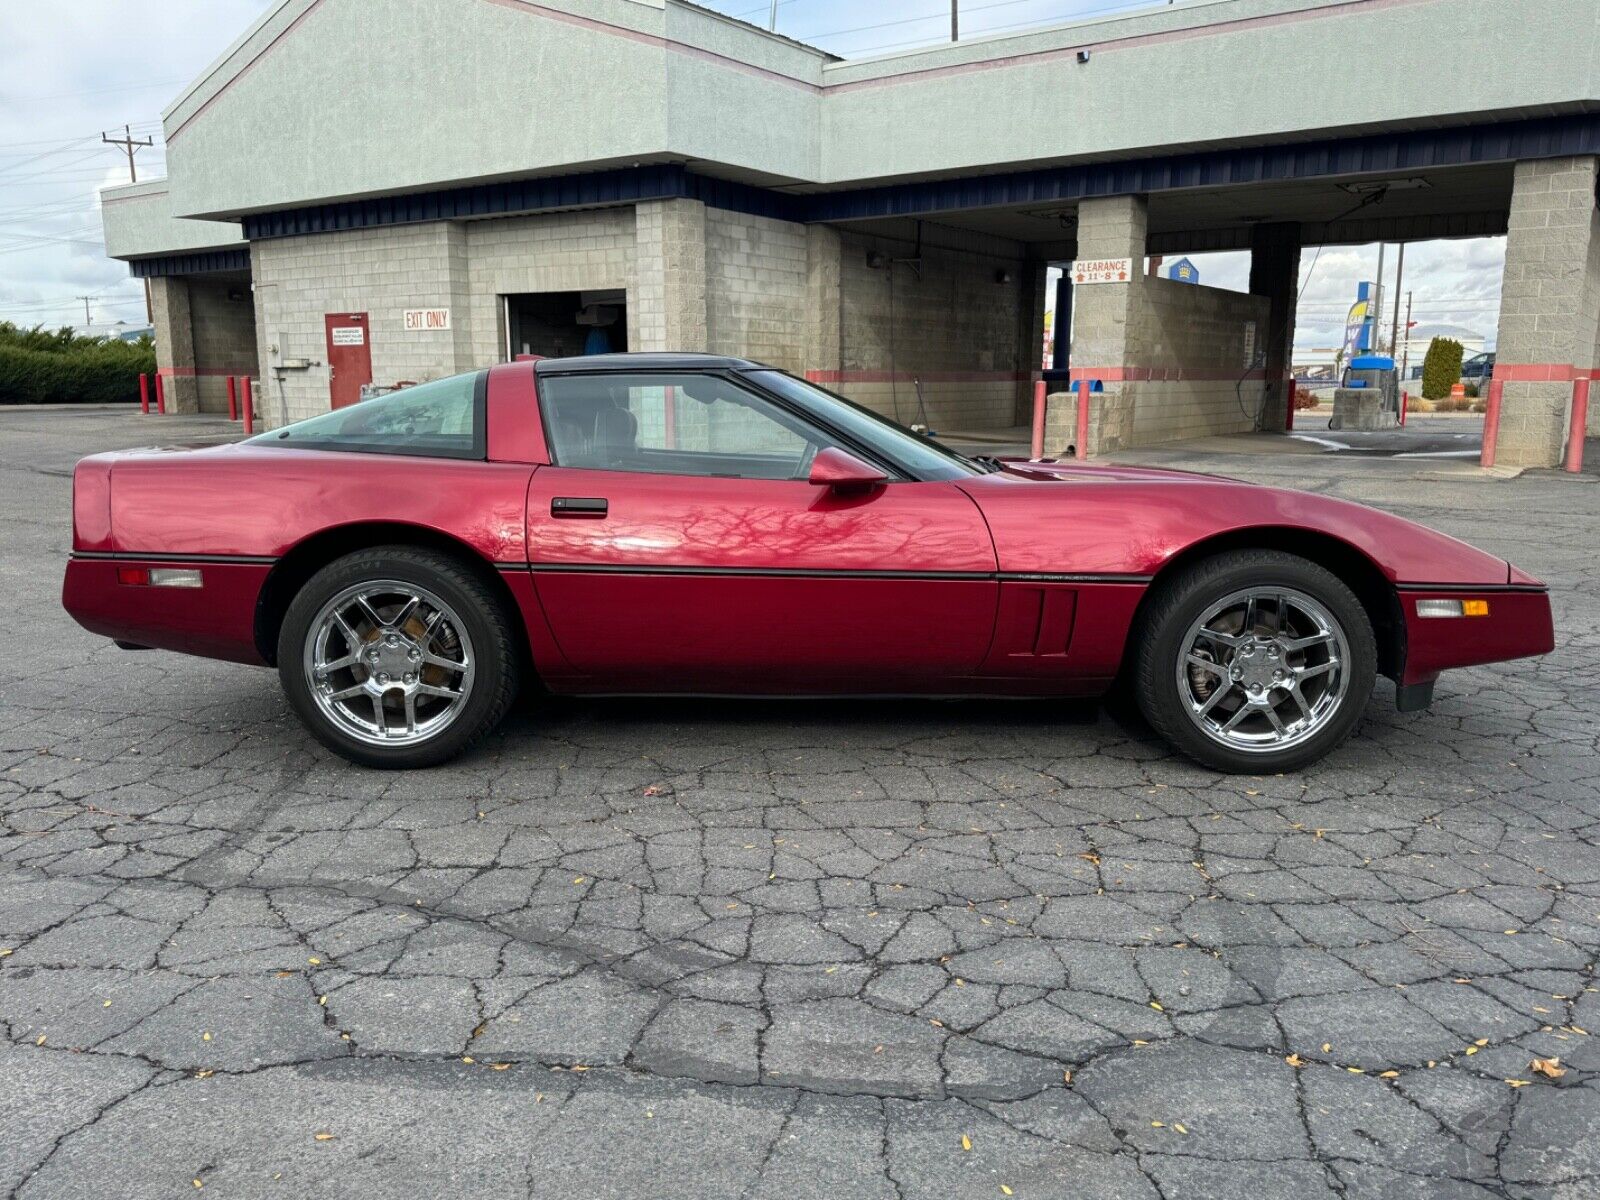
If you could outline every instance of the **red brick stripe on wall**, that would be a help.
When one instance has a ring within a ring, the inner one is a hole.
[[[811,382],[825,384],[856,383],[912,383],[919,380],[924,384],[947,383],[1005,383],[1031,381],[1037,378],[1037,374],[1028,372],[972,371],[895,372],[884,370],[812,370],[805,372],[804,377]]]
[[[1497,362],[1493,375],[1494,380],[1502,382],[1568,382],[1580,379],[1600,379],[1600,367],[1590,368],[1579,368],[1571,364],[1556,364],[1546,363],[1524,364]]]
[[[1099,380],[1105,383],[1120,382],[1218,382],[1265,381],[1265,370],[1257,369],[1246,372],[1200,370],[1178,367],[1153,367],[1119,366],[1115,367],[1073,367],[1070,373],[1071,382],[1075,384],[1081,380]]]

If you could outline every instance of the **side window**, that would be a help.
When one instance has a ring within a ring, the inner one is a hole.
[[[801,419],[732,381],[707,374],[608,373],[542,377],[539,386],[547,436],[556,462],[562,466],[651,473],[782,480],[803,479],[817,450],[836,443]]]
[[[458,458],[482,458],[486,456],[484,399],[487,373],[479,371],[420,384],[355,404],[256,437],[252,442],[300,448]]]

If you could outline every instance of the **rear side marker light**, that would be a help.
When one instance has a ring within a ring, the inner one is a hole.
[[[1416,603],[1417,615],[1423,618],[1475,617],[1485,617],[1489,615],[1489,601],[1482,599],[1419,599]]]
[[[118,582],[123,585],[180,588],[202,588],[202,572],[197,569],[163,568],[119,568],[117,572]]]

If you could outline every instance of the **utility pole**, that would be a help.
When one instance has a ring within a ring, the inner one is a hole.
[[[1406,325],[1407,341],[1404,345],[1400,375],[1402,386],[1407,378],[1409,359],[1409,350],[1412,309],[1412,294],[1407,291]]]
[[[1368,350],[1373,353],[1381,353],[1381,328],[1383,312],[1384,288],[1384,266],[1387,244],[1380,241],[1372,314],[1372,343]]]
[[[777,12],[779,0],[772,0],[769,16],[769,31],[775,31]]]
[[[126,152],[130,174],[130,182],[137,183],[135,156],[136,148],[153,147],[153,138],[135,139],[131,138],[131,127],[125,123],[125,135],[123,139],[114,139],[102,132],[102,141],[108,144],[122,146]],[[153,326],[153,307],[150,282],[147,277],[143,282],[147,322]]]
[[[1391,331],[1390,352],[1391,358],[1398,351],[1398,337],[1400,316],[1398,300],[1402,290],[1405,252],[1406,244],[1402,241],[1398,247],[1398,258],[1396,271],[1395,300]],[[1406,317],[1409,323],[1409,311]]]
[[[88,326],[93,324],[90,310],[90,301],[93,296],[79,296],[74,298],[82,300],[85,306],[85,325]]]
[[[959,31],[958,8],[959,0],[951,0],[951,40],[953,43],[959,41]]]
[[[107,144],[123,147],[126,153],[130,172],[130,182],[137,182],[137,176],[135,162],[135,149],[153,146],[153,139],[132,139],[130,126],[125,124],[125,135],[123,139],[115,139],[102,132],[102,141]]]

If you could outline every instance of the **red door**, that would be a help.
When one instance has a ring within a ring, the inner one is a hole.
[[[338,409],[360,401],[362,386],[372,382],[368,313],[334,313],[325,315],[327,360],[329,367],[331,408]]]
[[[993,543],[977,506],[951,482],[898,482],[861,496],[840,497],[806,482],[664,475],[546,466],[534,471],[528,498],[528,544],[539,598],[566,659],[586,678],[579,690],[656,692],[913,691],[950,688],[950,679],[975,673],[991,642],[998,591]]]

